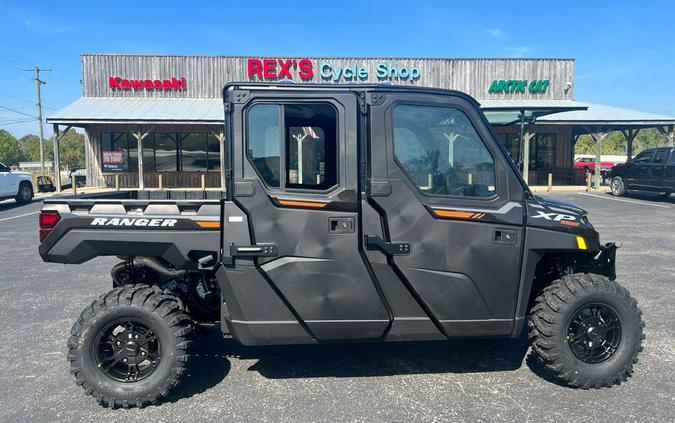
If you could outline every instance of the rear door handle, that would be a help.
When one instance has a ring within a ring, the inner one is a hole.
[[[516,245],[518,242],[518,234],[517,230],[513,229],[501,228],[494,228],[493,244],[512,245]]]
[[[365,235],[366,246],[368,250],[379,250],[383,252],[388,255],[409,255],[411,251],[411,247],[410,243],[406,242],[386,242],[381,238],[377,236],[369,236]]]

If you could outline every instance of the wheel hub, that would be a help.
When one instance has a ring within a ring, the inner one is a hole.
[[[119,382],[134,382],[144,379],[154,372],[161,360],[161,344],[151,328],[142,322],[130,320],[117,320],[108,325],[100,331],[97,338],[95,356],[97,368],[109,377]]]
[[[621,340],[621,323],[617,315],[609,306],[602,304],[593,304],[580,308],[573,316],[568,326],[566,341],[575,357],[586,363],[595,364],[605,361],[614,355]]]

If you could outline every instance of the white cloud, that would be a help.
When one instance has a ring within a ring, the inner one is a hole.
[[[509,56],[518,57],[522,57],[526,55],[532,51],[533,50],[531,46],[529,46],[523,45],[525,46],[506,47],[507,53],[508,51]]]
[[[502,40],[505,38],[505,34],[501,28],[483,28],[483,31],[488,34],[493,38],[498,40]]]

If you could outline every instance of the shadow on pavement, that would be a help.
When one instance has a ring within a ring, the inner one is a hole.
[[[186,368],[187,372],[182,381],[163,402],[175,402],[204,392],[220,383],[228,374],[231,366],[227,355],[233,341],[224,339],[218,326],[200,326],[195,331],[191,348],[192,354],[187,363]]]
[[[30,202],[29,203],[21,204],[17,203],[16,201],[12,199],[13,200],[0,201],[0,212],[5,211],[7,211],[20,208],[34,203],[38,203],[42,201],[41,199],[34,199]]]
[[[623,198],[640,200],[645,201],[661,203],[667,204],[671,204],[675,205],[675,195],[672,194],[667,196],[658,194],[658,193],[639,191],[628,191],[623,197]],[[610,192],[608,195],[612,195]]]
[[[528,348],[527,338],[524,336],[514,340],[450,341],[430,342],[375,343],[326,344],[322,345],[252,348],[240,347],[237,355],[241,358],[259,360],[248,369],[257,372],[264,377],[273,379],[282,378],[345,377],[366,377],[411,374],[490,372],[514,370],[520,368]]]

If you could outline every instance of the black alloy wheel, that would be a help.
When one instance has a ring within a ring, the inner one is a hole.
[[[161,342],[147,323],[132,319],[120,319],[110,323],[99,332],[95,344],[96,349],[95,353],[96,366],[107,376],[116,381],[128,383],[143,380],[152,374],[157,368],[161,359]]]
[[[621,341],[622,329],[621,322],[616,313],[608,306],[604,304],[591,304],[583,307],[574,314],[568,326],[568,334],[566,340],[572,352],[576,358],[586,363],[595,364],[608,360],[617,350]]]

